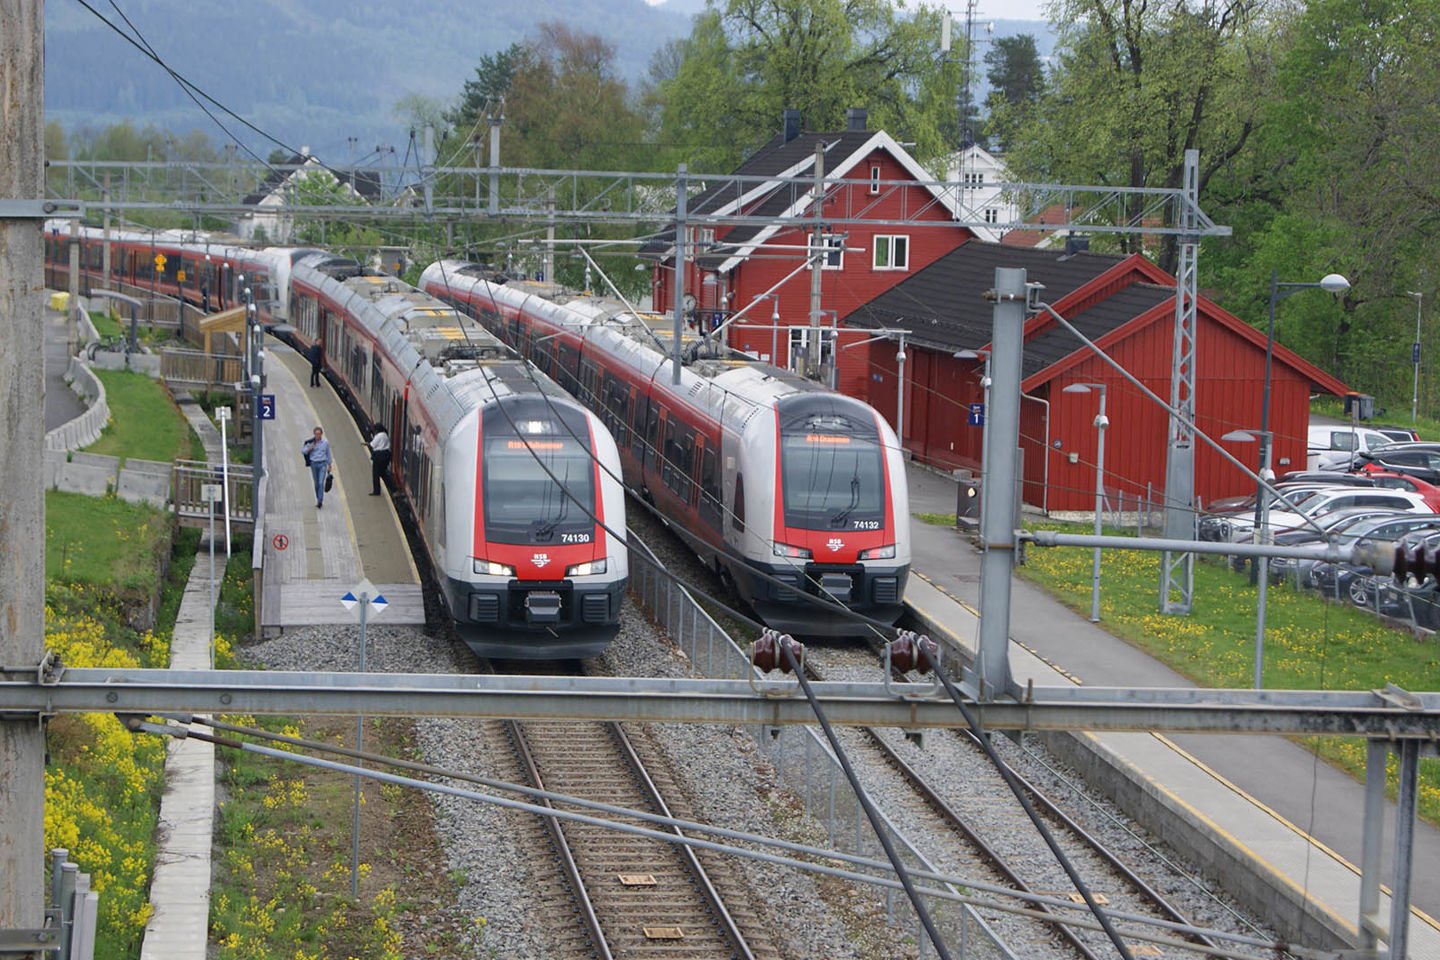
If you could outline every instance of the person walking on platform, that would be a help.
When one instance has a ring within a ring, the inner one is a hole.
[[[333,465],[330,443],[324,437],[324,432],[321,427],[315,426],[312,437],[302,443],[302,452],[311,471],[314,485],[317,508],[323,508],[324,494],[329,483],[329,478]]]
[[[310,387],[316,387],[321,385],[321,375],[323,366],[324,352],[323,344],[317,341],[310,349],[309,354],[311,368]]]
[[[391,457],[390,441],[383,427],[378,427],[370,440],[365,444],[370,450],[372,465],[372,487],[371,496],[380,496],[382,483],[388,474]]]

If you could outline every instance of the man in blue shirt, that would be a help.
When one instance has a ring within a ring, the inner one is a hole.
[[[321,427],[315,426],[312,437],[302,443],[302,451],[310,468],[314,484],[317,508],[323,508],[326,479],[332,468],[332,458],[330,446]]]

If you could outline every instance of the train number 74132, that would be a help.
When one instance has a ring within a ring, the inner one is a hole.
[[[878,520],[852,520],[853,525],[852,529],[859,530],[879,530],[882,523]]]

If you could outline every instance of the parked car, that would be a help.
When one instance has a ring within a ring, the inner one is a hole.
[[[1290,484],[1374,486],[1374,482],[1366,476],[1360,474],[1326,471],[1291,471],[1277,478],[1279,484]]]
[[[1409,578],[1402,582],[1393,577],[1366,574],[1349,580],[1345,593],[1351,603],[1384,615],[1408,620],[1419,626],[1433,630],[1440,625],[1440,595],[1435,578],[1428,575],[1419,581]],[[1416,533],[1402,538],[1396,549],[1418,549],[1433,553],[1440,549],[1440,533]]]
[[[1372,508],[1354,508],[1332,512],[1316,520],[1315,525],[1282,531],[1272,537],[1274,544],[1288,546],[1307,545],[1345,538],[1352,529],[1367,529],[1374,524],[1381,524],[1401,518],[1414,521],[1418,524],[1440,524],[1440,516],[1432,518],[1424,515],[1398,514],[1391,511]],[[1316,561],[1279,557],[1269,559],[1269,568],[1272,580],[1277,582],[1296,577],[1301,586],[1308,585],[1307,574]],[[1243,569],[1244,563],[1236,564],[1236,569]]]
[[[1350,455],[1358,451],[1374,449],[1392,441],[1386,435],[1370,428],[1339,424],[1329,425],[1311,425],[1307,432],[1307,469],[1344,470],[1350,459]]]
[[[1383,541],[1398,542],[1416,537],[1425,537],[1440,531],[1440,516],[1404,514],[1367,518],[1340,524],[1330,529],[1328,539],[1333,542],[1354,543]],[[1285,566],[1285,570],[1294,574],[1302,584],[1318,590],[1324,595],[1338,598],[1355,584],[1356,578],[1369,573],[1368,569],[1361,569],[1349,564],[1336,564],[1324,561],[1299,560]],[[1364,606],[1363,598],[1358,603],[1352,596],[1352,602]]]
[[[1383,471],[1400,473],[1416,477],[1432,484],[1440,485],[1440,444],[1430,443],[1393,444],[1373,451],[1356,452],[1352,460],[1352,469],[1359,471]]]
[[[1372,472],[1368,471],[1360,476],[1368,477],[1376,487],[1403,490],[1420,494],[1433,511],[1440,512],[1440,487],[1418,477],[1392,471],[1382,471],[1376,470]]]
[[[1420,441],[1419,433],[1413,429],[1407,428],[1371,425],[1373,429],[1389,437],[1394,441],[1403,442]]]
[[[1238,535],[1231,535],[1230,518],[1242,519],[1246,516],[1254,518],[1257,508],[1257,498],[1255,494],[1220,499],[1213,502],[1206,516],[1200,520],[1198,537],[1202,540],[1233,542],[1248,536],[1248,531]],[[1283,488],[1277,487],[1278,497],[1271,500],[1271,509],[1283,509],[1287,507],[1297,507],[1313,496],[1327,490],[1345,488],[1337,486],[1325,485],[1303,486]]]
[[[1336,487],[1305,491],[1296,498],[1285,496],[1268,511],[1268,521],[1272,532],[1298,528],[1329,514],[1356,507],[1370,507],[1406,513],[1429,514],[1434,513],[1419,494],[1398,490],[1372,489],[1361,487]],[[1235,542],[1253,536],[1256,518],[1253,513],[1234,513],[1219,517],[1206,517],[1199,524],[1199,535],[1202,540]]]

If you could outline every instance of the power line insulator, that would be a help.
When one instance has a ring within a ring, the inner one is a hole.
[[[763,672],[768,673],[778,670],[785,672],[793,672],[791,664],[803,662],[804,646],[787,634],[782,635],[773,630],[765,630],[752,646],[751,663]],[[782,650],[788,646],[793,660],[784,657]]]
[[[901,631],[895,640],[890,643],[890,662],[897,669],[903,672],[914,671],[923,674],[930,672],[932,664],[938,659],[938,645],[927,636],[918,634],[912,631]]]

